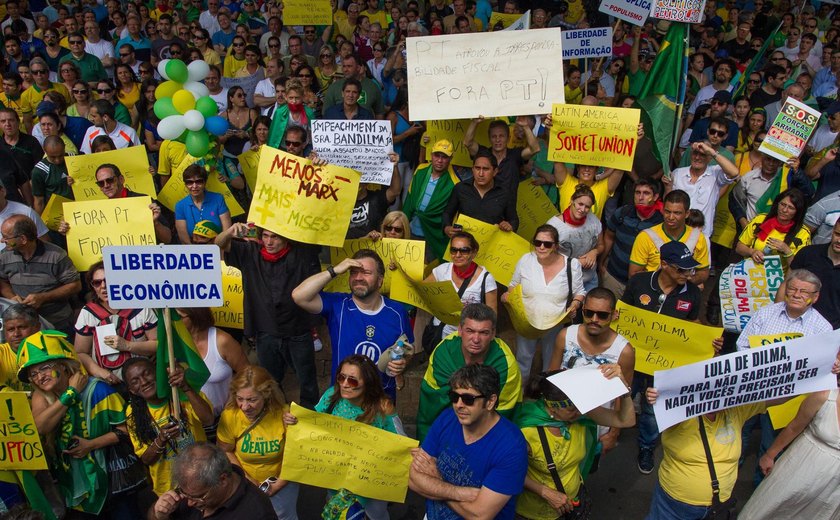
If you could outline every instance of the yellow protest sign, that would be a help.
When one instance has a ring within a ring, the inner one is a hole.
[[[67,236],[67,249],[69,257],[79,271],[87,271],[90,266],[102,259],[102,247],[110,245],[155,245],[156,241],[152,213],[149,207],[151,200],[149,196],[100,200],[67,202],[63,204],[64,218],[70,226]]]
[[[359,496],[398,503],[404,503],[407,491],[409,467],[412,461],[411,450],[418,446],[418,441],[365,424],[331,415],[313,412],[292,402],[290,411],[298,420],[297,424],[288,427],[282,468],[280,478],[328,489],[344,488]]]
[[[260,156],[259,149],[254,149],[252,148],[238,156],[239,163],[248,186],[253,193],[256,187],[256,182]]]
[[[491,15],[488,26],[488,30],[493,31],[497,23],[501,22],[503,28],[507,28],[519,20],[522,16],[522,14],[509,14],[497,12],[492,12]]]
[[[314,166],[309,160],[263,145],[261,153],[256,187],[247,220],[287,238],[305,243],[339,247],[343,246],[353,208],[357,197],[360,174],[350,169],[334,165]]]
[[[342,247],[330,247],[330,255],[331,261],[334,265],[347,258],[351,257],[358,251],[362,249],[370,249],[375,251],[386,265],[385,279],[383,283],[382,292],[386,294],[390,293],[391,282],[393,270],[389,268],[391,262],[400,268],[411,278],[415,280],[423,280],[423,274],[426,242],[419,240],[410,240],[385,238],[375,241],[368,238],[346,240]],[[335,279],[344,278],[344,283],[340,285],[346,292],[348,285],[348,276],[342,275]]]
[[[559,315],[548,315],[544,313],[539,314],[541,310],[538,308],[529,313],[526,308],[522,293],[522,286],[518,285],[507,292],[507,301],[505,304],[508,309],[511,321],[517,333],[526,338],[533,339],[537,339],[545,335],[547,331],[553,328],[565,320],[568,314],[568,310]]]
[[[768,407],[767,411],[774,429],[778,430],[787,426],[797,414],[799,409],[807,394],[795,397],[784,404]],[[768,335],[756,335],[748,337],[749,347],[754,348],[785,341],[801,337],[803,334],[796,332],[786,333]]]
[[[72,200],[56,194],[53,194],[45,206],[43,213],[41,216],[48,229],[54,231],[58,230],[60,223],[63,219],[63,204],[66,202],[72,202]]]
[[[183,181],[182,172],[175,173],[173,172],[165,186],[161,189],[157,200],[172,211],[174,211],[176,203],[189,195],[188,191]],[[226,184],[219,181],[218,177],[212,174],[207,178],[206,190],[218,193],[222,195],[229,210],[232,218],[244,214],[244,210],[239,204]]]
[[[235,267],[229,266],[223,262],[221,263],[224,306],[211,309],[216,325],[238,329],[244,329],[243,291],[241,271]]]
[[[484,267],[493,275],[497,282],[506,285],[510,283],[516,264],[523,255],[530,252],[531,244],[515,233],[501,231],[496,225],[492,225],[464,215],[460,215],[456,223],[463,226],[463,230],[472,234],[480,245],[479,251],[474,260],[478,264]],[[450,261],[448,247],[444,258]]]
[[[548,147],[548,159],[555,162],[566,162],[578,164],[600,166],[628,171],[632,169],[636,149],[637,131],[640,115],[640,109],[632,109],[576,105],[554,104],[552,108],[552,125],[550,129]]]
[[[390,298],[423,309],[447,324],[455,326],[459,324],[461,311],[463,306],[453,286],[451,281],[432,282],[416,281],[409,278],[405,273],[399,270],[393,271]]]
[[[431,161],[432,148],[436,142],[442,139],[449,140],[453,146],[453,154],[450,161],[452,165],[471,167],[473,163],[468,151],[463,142],[465,132],[470,123],[470,119],[451,120],[428,120],[425,135],[429,136],[429,142],[425,145],[426,161]],[[488,131],[491,119],[487,119],[478,125],[475,134],[475,141],[481,145],[490,147]]]
[[[635,370],[651,375],[657,370],[665,370],[709,359],[715,354],[711,341],[722,336],[723,329],[678,319],[631,306],[619,301],[617,307],[619,317],[611,323],[611,328],[626,338],[635,349]]]
[[[541,187],[534,185],[530,179],[519,183],[517,198],[517,212],[520,222],[517,230],[517,234],[529,242],[533,239],[537,228],[545,223],[552,217],[558,214],[558,210],[545,193]]]
[[[86,155],[67,156],[65,160],[69,176],[75,181],[71,187],[76,201],[93,200],[101,200],[107,198],[96,184],[95,172],[100,165],[109,163],[118,166],[125,179],[125,185],[128,190],[148,195],[154,198],[156,193],[153,178],[149,171],[149,164],[145,146],[134,146],[126,148]]]
[[[24,392],[5,392],[0,392],[0,398],[6,405],[0,407],[0,443],[3,455],[0,459],[0,470],[47,470],[47,465],[42,444],[36,428],[28,399]]]
[[[282,13],[283,17],[283,23],[288,26],[297,25],[303,26],[308,25],[331,25],[333,22],[331,6],[329,0],[284,0]]]

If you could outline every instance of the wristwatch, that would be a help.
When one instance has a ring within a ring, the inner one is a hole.
[[[330,264],[327,268],[327,272],[330,274],[331,278],[336,278],[338,275],[335,271],[333,266],[331,265]]]

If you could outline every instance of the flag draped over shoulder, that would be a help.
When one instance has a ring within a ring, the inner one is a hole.
[[[209,378],[210,373],[189,332],[177,312],[173,309],[155,309],[158,318],[157,329],[158,345],[156,359],[157,393],[159,398],[166,398],[170,396],[171,389],[168,383],[167,369],[169,365],[169,360],[164,313],[169,312],[172,321],[173,346],[175,361],[186,364],[185,371],[185,380],[197,393]]]
[[[670,158],[676,139],[676,131],[678,127],[678,115],[685,98],[688,60],[687,48],[688,25],[683,23],[672,23],[651,68],[640,90],[636,103],[642,111],[641,118],[645,128],[645,133],[653,143],[653,153],[661,163],[665,172],[670,173]]]

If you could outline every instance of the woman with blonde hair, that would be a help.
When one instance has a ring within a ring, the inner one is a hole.
[[[409,222],[407,216],[401,211],[391,211],[384,216],[380,230],[371,231],[367,237],[378,241],[381,238],[410,239],[410,235]]]
[[[230,381],[230,395],[221,416],[217,432],[217,445],[225,451],[231,463],[241,467],[246,477],[268,495],[279,520],[297,520],[296,507],[299,487],[297,483],[284,480],[279,477],[283,461],[286,427],[283,417],[288,408],[277,383],[265,368],[257,366],[247,366]],[[253,446],[260,446],[260,450],[254,450]]]

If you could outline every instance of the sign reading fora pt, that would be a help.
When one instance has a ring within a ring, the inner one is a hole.
[[[220,256],[218,248],[204,245],[188,246],[112,246],[103,248],[103,259],[105,266],[109,304],[114,309],[190,307],[218,307],[223,305]]]

